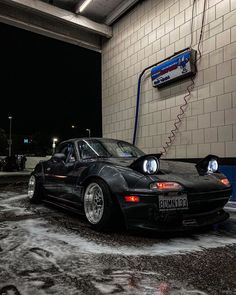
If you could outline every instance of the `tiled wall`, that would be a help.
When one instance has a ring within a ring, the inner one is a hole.
[[[102,56],[102,88],[103,136],[122,139],[132,142],[138,77],[144,68],[161,60],[190,45],[191,33],[190,35],[192,7],[193,0],[145,0],[113,26],[114,37],[104,42]],[[192,93],[187,111],[175,141],[167,154],[167,158],[197,158],[212,153],[222,157],[236,157],[236,0],[207,0],[207,7],[202,47],[203,57],[198,63],[198,73],[195,79],[195,87]],[[171,85],[159,90],[152,87],[150,76],[148,72],[143,79],[137,145],[147,152],[159,152],[169,136],[190,81],[186,80]],[[193,44],[195,49],[199,38],[204,0],[197,0],[193,28]]]

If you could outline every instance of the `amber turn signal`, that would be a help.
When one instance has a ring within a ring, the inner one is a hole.
[[[231,185],[230,184],[229,180],[226,178],[222,178],[224,179],[220,179],[221,183],[222,183],[227,186]]]

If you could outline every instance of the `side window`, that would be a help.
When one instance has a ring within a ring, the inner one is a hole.
[[[56,152],[58,153],[62,153],[66,155],[67,153],[67,144],[62,144],[64,145],[60,145],[57,150]]]
[[[65,144],[61,144],[57,146],[56,149],[56,153],[61,153],[65,154],[65,150],[66,146]]]
[[[65,162],[68,163],[72,163],[76,161],[76,156],[74,146],[72,143],[67,143],[65,144],[64,144],[58,148],[57,152],[60,153],[61,153],[65,154],[66,158]]]
[[[73,144],[69,144],[68,146],[67,155],[66,162],[68,163],[72,163],[76,161],[76,157],[74,145]]]
[[[80,141],[78,144],[79,151],[81,159],[84,159],[94,157],[96,155],[94,151],[83,141]]]

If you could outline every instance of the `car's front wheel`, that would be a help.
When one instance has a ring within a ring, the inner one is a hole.
[[[111,227],[112,221],[114,205],[112,201],[111,194],[108,187],[106,183],[99,179],[90,181],[87,186],[85,190],[84,197],[84,211],[87,219],[94,229],[99,230],[105,230]]]
[[[43,195],[42,185],[41,184],[38,179],[37,179],[35,175],[31,175],[31,176],[28,183],[28,196],[31,203],[40,203],[42,199]]]

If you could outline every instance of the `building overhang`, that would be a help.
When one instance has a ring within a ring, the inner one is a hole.
[[[1,22],[53,38],[89,49],[96,51],[101,52],[102,43],[102,39],[108,39],[112,37],[112,29],[111,25],[140,0],[111,0],[107,3],[106,0],[100,0],[92,1],[84,14],[85,15],[79,14],[75,6],[72,10],[70,5],[75,2],[80,6],[83,0],[65,0],[63,9],[59,6],[61,2],[57,0],[0,0],[0,22]]]
[[[0,0],[0,21],[7,24],[11,25],[53,38],[97,51],[101,52],[101,37],[110,38],[112,37],[112,29],[108,25],[97,23],[87,18],[59,8],[37,0]]]

